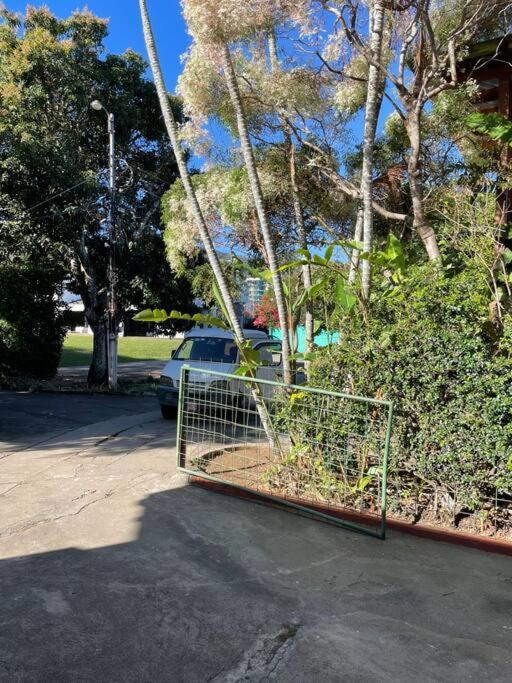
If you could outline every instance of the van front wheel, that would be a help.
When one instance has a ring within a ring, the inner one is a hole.
[[[177,415],[177,407],[175,406],[162,405],[160,406],[161,410],[161,413],[163,418],[169,420],[176,419]]]

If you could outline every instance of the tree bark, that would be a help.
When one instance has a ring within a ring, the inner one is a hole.
[[[93,332],[93,351],[92,358],[88,373],[87,382],[88,386],[103,386],[108,384],[108,366],[107,353],[108,355],[107,344],[108,337],[107,330],[107,321],[105,317],[99,317],[90,309],[85,311],[86,319]]]
[[[86,231],[84,227],[81,231],[79,243],[76,245],[74,258],[71,260],[70,267],[78,286],[78,291],[84,306],[85,318],[93,333],[93,351],[87,379],[88,386],[101,386],[108,385],[108,358],[107,336],[108,304],[106,292],[98,287],[98,282],[95,265],[91,260],[86,242]]]
[[[436,236],[432,227],[425,214],[424,207],[423,182],[422,183],[420,162],[421,154],[421,113],[418,107],[409,112],[405,124],[411,147],[411,151],[407,166],[413,213],[413,226],[422,240],[430,260],[437,260],[441,258]]]
[[[282,335],[282,351],[284,378],[285,383],[292,383],[292,374],[290,358],[289,322],[282,283],[280,275],[273,241],[268,221],[252,146],[249,136],[245,114],[243,107],[237,80],[228,46],[224,45],[220,47],[225,78],[231,102],[235,113],[244,161],[247,169],[250,185],[267,254],[272,275],[272,281]]]
[[[370,252],[373,240],[373,202],[372,198],[373,184],[373,166],[374,144],[379,113],[382,100],[382,80],[379,67],[372,62],[369,67],[366,105],[364,121],[363,157],[361,183],[361,187],[363,214],[363,247],[365,252]],[[381,60],[384,22],[384,8],[382,0],[374,0],[370,13],[370,49],[373,61],[379,64]],[[371,262],[366,258],[362,265],[362,293],[365,298],[369,298],[371,277]]]
[[[349,273],[348,280],[349,284],[355,284],[356,276],[359,266],[359,250],[355,248],[352,248],[351,255]],[[362,207],[359,207],[357,213],[356,221],[354,231],[354,241],[361,242],[363,233],[363,211]]]

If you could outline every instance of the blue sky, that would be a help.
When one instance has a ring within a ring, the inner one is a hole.
[[[109,29],[110,33],[107,42],[107,48],[110,52],[121,53],[130,48],[146,57],[146,53],[140,20],[138,0],[91,0],[84,2],[77,0],[33,0],[29,3],[37,6],[46,5],[58,16],[63,17],[68,16],[72,11],[86,7],[96,15],[110,20]],[[180,56],[185,52],[190,42],[181,13],[180,0],[148,0],[148,7],[167,86],[170,91],[174,91],[181,68]],[[12,11],[23,12],[27,4],[26,0],[4,0],[5,5]],[[362,135],[362,115],[358,114],[350,127],[354,132],[357,140]],[[391,110],[390,105],[384,100],[379,129]],[[223,136],[222,131],[216,129],[216,134]]]
[[[23,12],[28,3],[36,6],[47,5],[55,15],[62,17],[68,16],[73,10],[86,7],[98,16],[110,19],[110,33],[107,43],[108,51],[122,53],[128,48],[132,48],[146,57],[137,0],[90,0],[86,3],[78,0],[48,0],[44,2],[33,0],[29,3],[19,0],[4,0],[6,7],[12,11]],[[174,90],[181,67],[179,56],[188,48],[189,40],[182,17],[179,0],[148,0],[148,6],[168,88]]]

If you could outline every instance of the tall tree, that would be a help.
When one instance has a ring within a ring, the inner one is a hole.
[[[292,10],[292,3],[269,0],[261,3],[256,12],[252,7],[237,3],[232,0],[223,0],[217,3],[203,3],[198,0],[183,0],[184,12],[189,30],[205,60],[216,55],[216,64],[224,76],[228,97],[233,111],[236,129],[244,162],[248,175],[251,191],[269,265],[283,339],[283,360],[285,381],[290,382],[292,377],[289,334],[290,324],[287,313],[284,291],[276,255],[276,251],[266,209],[247,118],[236,70],[233,62],[232,45],[249,40],[266,28],[271,27],[275,22],[284,20]],[[295,2],[296,8],[302,5]]]
[[[307,250],[308,246],[302,202],[297,181],[297,174],[296,151],[291,128],[281,114],[279,118],[283,129],[283,133],[288,160],[290,184],[294,217],[301,249]],[[312,302],[308,299],[305,305],[305,323],[306,353],[312,353],[314,346],[314,320]],[[270,30],[268,39],[269,53],[271,68],[274,73],[281,70],[276,39],[274,30]],[[312,285],[312,277],[310,264],[306,262],[302,267],[303,286],[308,290]]]
[[[0,30],[0,86],[2,95],[0,105],[0,162],[2,170],[2,192],[7,216],[0,229],[8,225],[11,233],[14,219],[19,238],[13,246],[13,258],[32,253],[52,271],[54,294],[60,295],[62,281],[70,276],[69,287],[80,295],[85,306],[85,315],[94,332],[94,352],[88,380],[93,385],[105,383],[107,378],[105,327],[107,308],[106,292],[109,249],[116,249],[120,313],[138,303],[141,291],[172,297],[172,303],[189,310],[192,296],[186,287],[176,286],[175,277],[162,262],[161,278],[147,276],[147,251],[161,255],[162,240],[159,207],[160,195],[177,176],[177,168],[164,127],[156,114],[158,102],[151,83],[144,78],[145,65],[141,57],[130,51],[121,56],[104,54],[104,40],[107,34],[107,22],[86,11],[78,12],[63,20],[57,19],[49,10],[29,8],[22,21],[7,14]],[[105,223],[108,194],[106,178],[107,152],[107,134],[104,113],[91,111],[90,104],[93,99],[100,99],[106,108],[115,112],[119,183],[116,244],[108,244]],[[179,104],[173,101],[177,116],[181,116]]]
[[[228,282],[223,270],[205,219],[197,198],[185,156],[181,147],[175,118],[173,114],[165,84],[147,8],[146,0],[139,0],[139,4],[145,42],[159,100],[162,114],[169,137],[171,141],[178,166],[181,180],[198,229],[207,258],[215,277],[221,299],[220,303],[225,311],[237,344],[243,359],[245,346],[243,332],[236,312],[233,298],[230,292]],[[262,424],[270,441],[275,447],[279,447],[279,441],[270,422],[267,410],[260,394],[258,386],[254,384],[252,392]]]
[[[380,69],[384,30],[384,6],[382,0],[373,0],[370,9],[369,23],[370,35],[369,48],[371,52],[372,60],[369,66],[363,137],[363,159],[361,175],[361,186],[363,217],[363,250],[369,253],[372,247],[373,237],[373,185],[372,181],[374,144],[380,107],[382,100],[383,79]],[[362,291],[365,298],[369,298],[370,286],[370,262],[367,258],[363,261],[362,274]]]
[[[284,380],[288,383],[292,382],[290,339],[289,333],[290,327],[287,312],[284,291],[271,232],[265,207],[253,149],[249,135],[247,123],[238,84],[228,45],[221,46],[222,54],[222,62],[231,101],[236,117],[242,152],[244,157],[257,214],[262,233],[269,265],[272,275],[272,281],[282,334],[282,341]]]
[[[238,344],[242,347],[244,338],[236,312],[234,302],[229,290],[228,284],[222,268],[192,183],[185,156],[180,143],[176,121],[172,110],[168,93],[165,86],[163,75],[151,25],[146,0],[140,0],[139,4],[145,42],[164,121],[174,152],[177,162],[181,179],[198,228],[208,261],[214,273],[221,294],[229,315],[229,320],[235,335]]]
[[[501,19],[509,4],[506,0],[496,0],[493,4],[482,0],[453,0],[447,3],[434,3],[429,0],[396,1],[389,4],[389,13],[393,31],[394,59],[377,61],[370,44],[363,41],[357,28],[362,8],[361,3],[348,3],[324,0],[323,5],[337,16],[344,36],[357,52],[364,57],[371,69],[379,69],[381,73],[393,86],[393,92],[386,91],[386,95],[395,108],[402,121],[408,136],[410,148],[407,170],[413,214],[413,226],[421,239],[431,260],[440,259],[440,254],[434,228],[425,210],[422,164],[423,150],[423,133],[422,126],[425,107],[442,93],[457,88],[460,84],[458,78],[457,61],[468,44],[489,28],[500,23]]]

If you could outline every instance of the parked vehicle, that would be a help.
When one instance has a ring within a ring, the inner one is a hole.
[[[238,349],[235,342],[233,333],[217,328],[194,328],[185,334],[183,342],[174,352],[162,372],[157,390],[157,394],[163,418],[172,419],[176,417],[178,404],[180,372],[184,364],[209,371],[214,371],[232,374],[238,369],[240,362]],[[281,352],[281,342],[272,340],[265,332],[256,330],[244,330],[244,335],[259,352],[262,365],[256,373],[259,378],[277,381],[281,381],[283,376]],[[203,387],[203,391],[208,391],[208,387]]]

